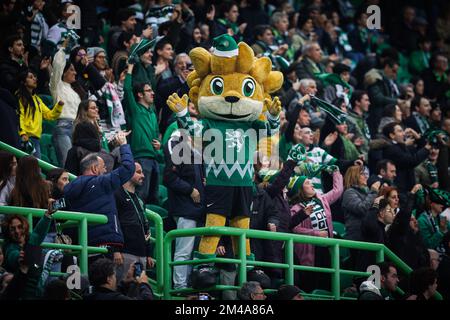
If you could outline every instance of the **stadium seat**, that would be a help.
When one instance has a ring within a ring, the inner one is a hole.
[[[162,207],[164,207],[164,203],[165,203],[168,197],[168,193],[167,188],[163,185],[159,185],[159,192],[158,197],[159,205]]]
[[[165,209],[157,205],[149,204],[145,206],[146,208],[160,215],[163,219],[168,217],[168,211]]]
[[[43,160],[52,164],[58,167],[58,163],[55,149],[52,143],[52,136],[51,134],[47,134],[43,133],[40,140],[41,148],[42,160]]]
[[[337,234],[339,238],[343,239],[345,236],[345,226],[344,224],[340,222],[334,221],[333,224],[333,228],[336,233]]]
[[[312,291],[311,294],[315,295],[328,296],[329,296],[331,300],[332,294],[330,291],[320,289],[316,289]],[[324,298],[318,298],[321,299],[326,299],[326,297],[322,297]]]
[[[359,298],[357,297],[359,296],[357,292],[344,292],[340,295],[343,297],[355,298]]]

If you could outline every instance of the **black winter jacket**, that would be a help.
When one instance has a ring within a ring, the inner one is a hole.
[[[385,149],[384,148],[383,155],[385,159],[392,160],[396,166],[397,170],[397,176],[394,183],[398,186],[400,193],[406,193],[411,190],[415,183],[414,168],[419,165],[422,161],[426,160],[429,154],[428,150],[424,148],[417,150],[412,147],[408,147],[404,144],[399,143],[395,144],[392,144]]]
[[[198,220],[203,219],[205,211],[205,188],[203,182],[204,174],[202,164],[177,164],[176,166],[172,160],[172,152],[174,147],[184,142],[177,137],[172,136],[163,148],[166,165],[164,169],[163,184],[168,188],[168,208],[169,214],[173,217],[184,217],[189,219]],[[194,203],[190,195],[195,187],[200,192],[201,203]],[[193,163],[193,155],[191,150],[191,163]]]

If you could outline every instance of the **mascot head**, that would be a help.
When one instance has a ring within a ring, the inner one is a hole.
[[[190,88],[189,97],[203,117],[217,120],[230,121],[254,121],[263,113],[264,99],[270,97],[269,94],[275,92],[283,85],[283,74],[277,71],[272,71],[272,62],[268,57],[255,58],[253,51],[246,43],[240,42],[238,46],[234,39],[227,34],[214,38],[212,54],[203,48],[198,47],[191,50],[190,55],[195,70],[189,74],[187,81]]]

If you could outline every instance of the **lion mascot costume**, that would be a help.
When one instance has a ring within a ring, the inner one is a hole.
[[[281,104],[277,96],[272,100],[269,94],[275,92],[282,86],[283,76],[281,72],[272,71],[272,62],[268,57],[255,58],[253,51],[247,44],[242,42],[238,45],[231,36],[224,34],[214,39],[211,53],[200,47],[192,49],[189,54],[195,69],[189,74],[187,81],[190,89],[189,94],[180,98],[176,93],[168,97],[167,104],[176,115],[179,122],[189,135],[195,139],[201,138],[205,147],[203,151],[203,161],[206,171],[205,200],[206,206],[206,227],[225,226],[227,218],[231,227],[248,229],[250,224],[251,209],[253,190],[253,157],[262,133],[270,137],[279,131],[279,115],[281,111]],[[203,236],[199,246],[199,252],[194,252],[194,258],[201,259],[213,258],[221,236]],[[200,113],[200,125],[194,125],[188,112],[188,104],[189,98]],[[247,259],[252,260],[249,238],[246,242]],[[237,254],[238,239],[232,238],[234,254]]]

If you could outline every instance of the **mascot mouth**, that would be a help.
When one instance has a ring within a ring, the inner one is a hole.
[[[217,116],[218,116],[229,119],[240,119],[250,116],[251,114],[242,115],[226,114],[220,114],[210,111],[212,113]]]

